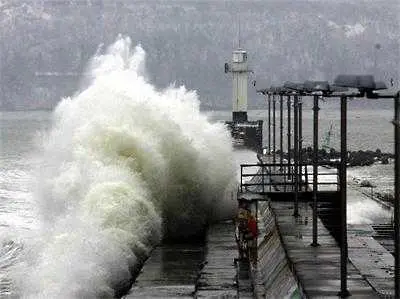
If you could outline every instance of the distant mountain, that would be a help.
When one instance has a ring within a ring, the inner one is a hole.
[[[0,110],[53,108],[62,96],[70,95],[78,88],[79,76],[88,60],[95,52],[99,44],[113,42],[119,33],[129,35],[134,42],[140,42],[147,53],[147,66],[152,82],[159,87],[164,87],[173,82],[198,90],[203,109],[225,109],[231,107],[231,79],[223,71],[223,64],[230,59],[232,50],[237,46],[239,21],[241,46],[248,51],[249,60],[254,73],[250,80],[256,80],[258,88],[280,84],[286,80],[301,81],[308,79],[332,80],[339,73],[373,73],[381,79],[387,81],[392,77],[397,83],[400,79],[400,3],[396,1],[278,1],[179,0],[106,1],[82,0],[70,1],[54,0],[10,1],[0,0]],[[250,87],[251,107],[261,107],[263,99]]]

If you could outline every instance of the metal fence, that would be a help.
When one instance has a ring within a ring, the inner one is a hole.
[[[256,164],[242,164],[240,175],[240,192],[249,192],[263,194],[281,192],[286,192],[290,193],[296,191],[296,182],[298,185],[297,192],[312,192],[313,184],[313,168],[311,164],[304,163],[296,165],[289,163],[260,163]],[[340,191],[339,178],[339,163],[336,162],[320,163],[317,174],[317,186],[318,190]],[[298,180],[294,178],[297,172]],[[300,169],[296,172],[295,167]]]

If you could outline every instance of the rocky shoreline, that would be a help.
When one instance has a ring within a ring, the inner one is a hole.
[[[388,164],[390,159],[394,159],[394,154],[390,153],[385,153],[378,149],[374,150],[376,151],[368,150],[348,151],[348,166],[352,167],[355,166],[369,166],[375,163]],[[335,150],[333,147],[328,150],[324,149],[318,149],[318,158],[320,162],[323,161],[329,162],[336,161],[340,161],[340,151]],[[312,147],[302,148],[301,155],[301,160],[306,163],[311,164],[313,159],[313,151]],[[286,159],[288,159],[288,155],[285,151],[282,156]],[[291,157],[294,158],[294,151],[293,148],[290,152]],[[279,149],[275,154],[280,155]]]

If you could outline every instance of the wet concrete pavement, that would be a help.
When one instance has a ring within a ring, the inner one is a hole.
[[[238,255],[238,251],[234,236],[235,228],[233,222],[221,222],[210,227],[207,234],[205,263],[204,267],[201,271],[199,280],[197,286],[196,298],[253,298],[253,292],[247,265],[244,263],[234,262]]]
[[[123,297],[124,299],[139,298],[192,298],[195,291],[195,287],[204,257],[204,244],[163,244],[154,250],[142,269],[133,286],[129,294]]]
[[[306,203],[300,205],[300,217],[293,217],[293,203],[272,202],[271,206],[275,214],[283,244],[290,262],[307,298],[339,298],[338,293],[340,289],[340,248],[318,218],[318,247],[309,246],[312,242],[312,225],[304,219],[312,219],[311,210]],[[348,271],[347,280],[348,290],[353,298],[376,298],[388,296],[393,293],[393,280],[388,273],[384,274],[385,270],[382,266],[392,262],[389,256],[383,254],[387,251],[375,241],[372,237],[362,236],[362,231],[350,229],[348,233],[349,237],[349,260],[347,264]],[[378,262],[373,258],[382,255]]]
[[[142,298],[253,298],[252,286],[247,265],[242,263],[234,262],[238,254],[234,234],[235,229],[232,220],[211,225],[207,231],[206,244],[165,244],[156,248],[146,262],[129,293],[123,299]]]

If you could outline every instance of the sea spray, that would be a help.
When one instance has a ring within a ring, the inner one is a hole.
[[[27,245],[19,263],[15,266],[14,277],[17,295],[27,298],[107,298],[113,296],[122,283],[130,280],[132,271],[141,259],[165,236],[185,238],[196,234],[217,217],[231,217],[233,202],[230,197],[232,187],[235,183],[235,172],[230,137],[223,124],[211,123],[199,111],[199,101],[196,92],[172,85],[164,90],[158,90],[148,82],[145,72],[145,52],[139,45],[132,49],[130,38],[120,37],[103,53],[99,53],[91,60],[85,79],[89,84],[73,97],[62,100],[54,111],[51,130],[44,138],[40,149],[41,167],[37,174],[37,191],[35,195],[42,215],[42,224],[36,240]]]

